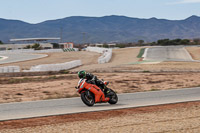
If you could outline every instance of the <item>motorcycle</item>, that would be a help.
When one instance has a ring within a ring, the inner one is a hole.
[[[108,102],[110,104],[116,104],[118,101],[118,97],[116,93],[111,89],[109,89],[109,93],[107,94],[105,94],[105,92],[97,86],[97,85],[86,82],[86,79],[80,79],[78,83],[78,86],[74,88],[78,89],[77,90],[77,91],[81,96],[81,98],[84,104],[86,104],[88,106],[92,106],[96,103],[106,103]],[[107,86],[109,82],[103,81],[104,85],[106,85]]]

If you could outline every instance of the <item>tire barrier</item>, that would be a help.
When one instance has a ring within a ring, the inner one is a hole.
[[[102,53],[102,54],[98,59],[98,63],[101,64],[106,63],[110,61],[112,57],[112,49],[105,48],[93,47],[88,47],[87,46],[86,51],[96,52],[98,53]]]
[[[39,65],[31,67],[31,69],[29,70],[25,70],[22,72],[32,72],[47,71],[55,71],[66,70],[82,65],[81,60],[76,60],[72,61],[63,63],[55,64],[47,64]]]
[[[7,73],[20,72],[20,67],[18,66],[6,66],[4,67],[0,67],[0,73]]]
[[[78,51],[78,49],[74,48],[66,48],[61,50],[63,50],[63,52],[67,52]]]

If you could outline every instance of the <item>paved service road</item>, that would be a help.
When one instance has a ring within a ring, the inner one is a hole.
[[[30,102],[12,103],[0,104],[0,121],[2,121],[16,119],[28,118],[44,116],[58,115],[84,112],[97,111],[105,110],[118,109],[134,107],[139,107],[153,105],[184,102],[191,101],[199,101],[200,99],[200,87],[196,87],[198,88],[189,88],[172,90],[158,91],[145,92],[133,93],[122,94],[118,95],[119,97],[119,102],[115,105],[110,105],[106,103],[98,104],[92,107],[88,107],[82,103],[81,99],[79,98],[70,98],[64,99],[50,100],[40,101]]]
[[[0,56],[8,57],[8,58],[1,60],[0,59],[0,64],[10,63],[22,61],[31,60],[41,58],[48,56],[44,54],[37,54],[23,53],[5,53],[7,54],[3,53],[0,53]]]
[[[158,47],[148,48],[146,52],[146,57],[145,55],[144,60],[161,61],[194,61],[190,55],[187,51],[183,46],[166,46],[162,47]]]

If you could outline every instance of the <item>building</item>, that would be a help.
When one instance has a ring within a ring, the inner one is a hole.
[[[3,44],[1,46],[0,44],[0,48],[1,52],[3,50],[12,50],[21,49],[25,49],[25,47],[27,47],[29,45],[31,46],[35,44]],[[53,47],[53,45],[49,43],[40,43],[40,45],[42,48],[43,49],[52,49]]]
[[[31,46],[35,44],[36,43],[40,44],[40,47],[43,49],[51,49],[53,48],[53,44],[52,46],[51,42],[55,42],[61,39],[59,38],[23,38],[19,39],[10,39],[10,42],[14,42],[11,44],[4,44],[0,45],[0,50],[8,50],[23,49],[30,45]]]
[[[59,43],[60,48],[64,48],[62,49],[69,48],[74,48],[74,43],[70,42],[65,42],[67,43]]]

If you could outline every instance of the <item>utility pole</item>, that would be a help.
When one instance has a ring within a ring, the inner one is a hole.
[[[63,35],[63,27],[60,27],[60,43],[62,43]]]
[[[86,39],[85,38],[86,32],[82,32],[83,36],[83,44],[87,43],[86,42]]]

